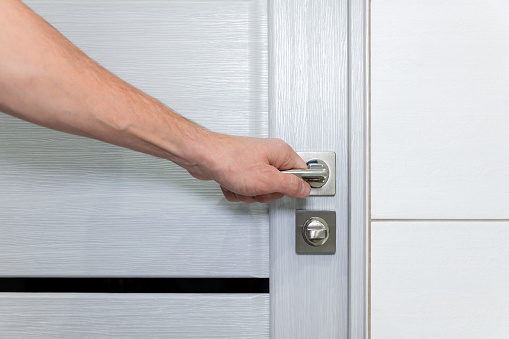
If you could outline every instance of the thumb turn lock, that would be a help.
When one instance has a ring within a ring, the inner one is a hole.
[[[336,253],[336,211],[311,210],[296,210],[295,229],[296,253],[299,254],[317,254],[322,255],[327,254],[331,255]]]
[[[319,217],[310,217],[303,226],[302,231],[302,235],[304,239],[309,245],[317,247],[322,245],[328,240],[330,232],[329,227],[326,221]]]

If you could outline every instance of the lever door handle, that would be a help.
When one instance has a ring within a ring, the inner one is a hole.
[[[328,181],[329,177],[329,168],[325,162],[319,159],[312,159],[307,162],[308,168],[306,169],[294,169],[282,171],[282,173],[287,173],[295,175],[301,178],[307,182],[313,188],[318,188],[323,186]]]

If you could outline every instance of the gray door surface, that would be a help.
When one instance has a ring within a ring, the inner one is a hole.
[[[96,141],[52,131],[0,113],[0,277],[117,277],[270,278],[270,294],[150,294],[0,293],[0,337],[99,337],[104,336],[198,338],[362,338],[362,321],[348,316],[353,304],[364,304],[360,295],[349,300],[349,161],[349,124],[348,1],[328,1],[316,5],[313,1],[215,0],[99,1],[31,0],[26,3],[102,66],[204,127],[222,133],[260,137],[281,137],[298,151],[336,151],[336,195],[332,197],[311,197],[301,201],[285,198],[271,205],[227,203],[216,183],[196,180],[178,166],[160,159]],[[295,210],[336,210],[337,239],[335,255],[296,255],[295,250]]]

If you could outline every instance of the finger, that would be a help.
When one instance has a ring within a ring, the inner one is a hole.
[[[233,202],[239,202],[239,201],[235,194],[229,190],[224,188],[225,187],[220,186],[223,193],[223,194],[228,201]]]
[[[295,152],[294,152],[292,148],[291,151],[288,156],[287,159],[279,169],[281,170],[290,169],[294,168],[303,169],[307,168],[307,163]]]
[[[294,151],[290,145],[279,139],[271,139],[274,146],[273,151],[269,155],[269,164],[281,170],[296,168],[307,168],[306,162]]]
[[[255,198],[252,196],[246,196],[241,194],[233,193],[239,201],[241,201],[245,203],[252,203],[256,202]]]
[[[272,193],[270,194],[266,194],[262,195],[254,196],[254,198],[257,202],[264,203],[272,202],[273,201],[281,198],[285,195],[281,193]]]
[[[306,198],[310,194],[311,188],[309,184],[300,178],[292,174],[286,173],[282,173],[278,171],[275,176],[274,185],[274,191],[279,192],[289,197],[296,198]]]

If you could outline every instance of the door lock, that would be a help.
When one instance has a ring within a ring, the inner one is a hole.
[[[297,176],[308,182],[311,187],[311,191],[310,196],[335,196],[335,152],[297,152],[300,157],[307,163],[308,169],[293,169],[282,171],[282,173],[289,173]]]
[[[296,254],[336,254],[336,211],[297,210],[296,213],[295,235],[296,243]]]
[[[310,217],[302,227],[302,234],[305,240],[309,245],[317,247],[322,245],[328,240],[330,232],[327,222],[323,219],[319,217]]]

